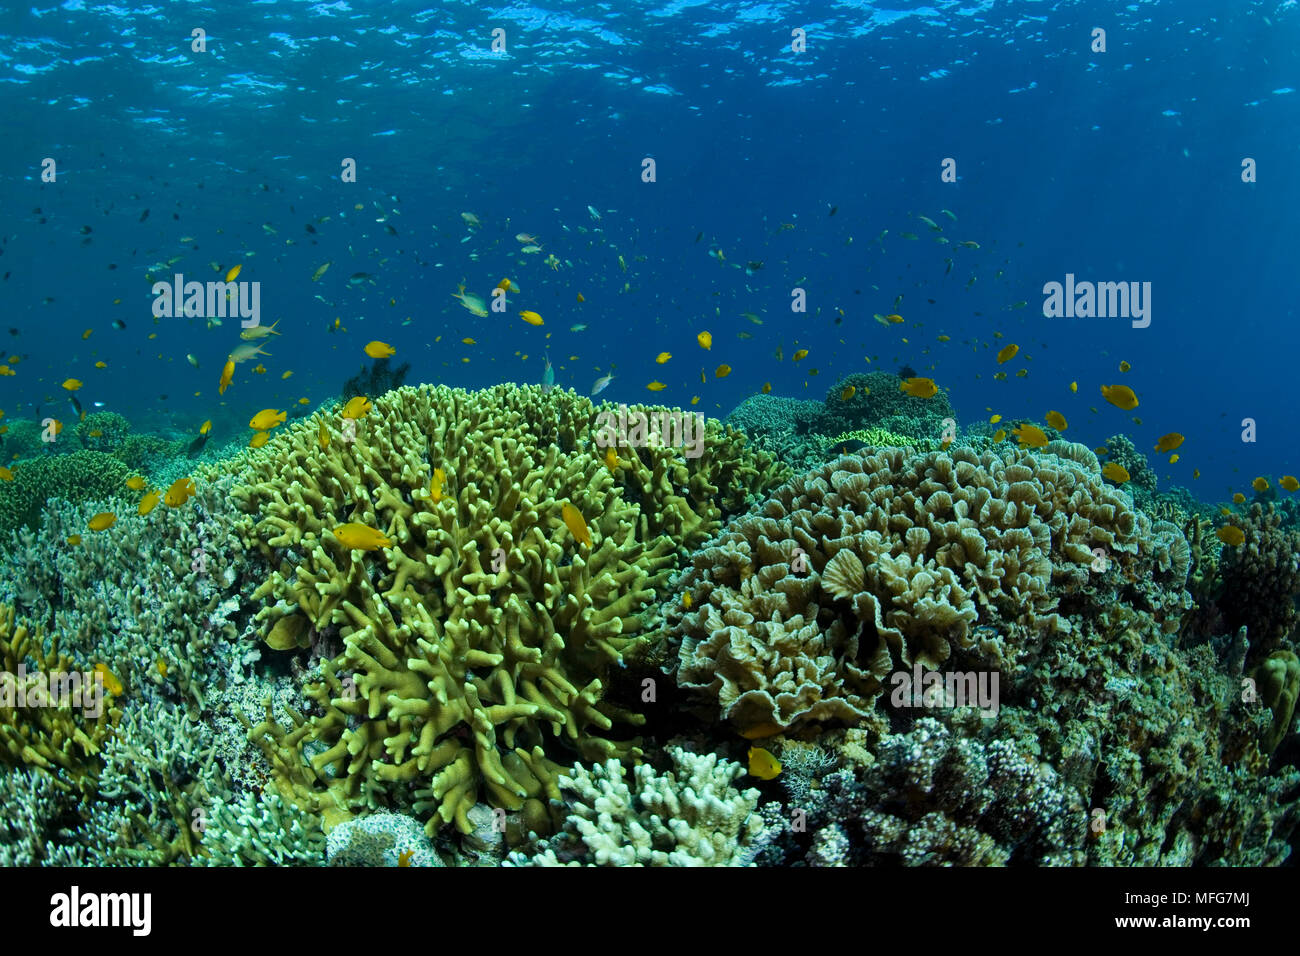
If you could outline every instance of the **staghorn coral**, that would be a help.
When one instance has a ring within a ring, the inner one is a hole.
[[[109,452],[122,444],[130,430],[130,422],[118,413],[110,411],[103,411],[90,413],[76,425],[74,430],[76,437],[86,449]]]
[[[970,449],[922,453],[897,448],[844,458],[790,482],[693,557],[693,567],[677,585],[693,596],[690,609],[668,604],[665,611],[669,640],[679,647],[677,681],[701,703],[745,732],[835,720],[852,723],[867,713],[893,665],[935,667],[946,664],[1010,672],[1053,636],[1073,634],[1109,605],[1140,605],[1158,631],[1173,630],[1183,609],[1186,566],[1177,528],[1164,526],[1154,536],[1149,518],[1132,511],[1126,495],[1106,485],[1088,448],[1057,442],[1037,454],[1007,450],[976,453]]]
[[[559,779],[561,788],[576,793],[562,833],[538,846],[533,853],[512,852],[506,865],[521,866],[750,866],[752,857],[771,835],[763,818],[756,812],[759,790],[736,791],[730,784],[746,772],[743,766],[712,754],[698,755],[670,746],[674,770],[660,775],[646,763],[634,767],[632,788],[627,783],[625,770],[615,759],[589,769],[579,766]]]
[[[209,866],[262,866],[321,865],[325,854],[325,841],[319,817],[304,812],[272,791],[256,795],[247,792],[238,800],[214,799],[207,809],[202,830],[203,853],[194,862]]]
[[[594,442],[601,408],[569,392],[502,386],[475,393],[428,387],[399,389],[380,398],[347,442],[335,418],[323,414],[282,432],[249,460],[244,483],[232,493],[247,514],[244,536],[276,568],[252,596],[266,603],[257,617],[280,646],[336,628],[344,650],[321,664],[321,679],[305,688],[315,712],[290,712],[291,728],[267,715],[251,732],[270,759],[283,792],[326,816],[327,825],[411,792],[431,834],[441,822],[472,832],[468,812],[481,797],[513,812],[528,807],[533,820],[557,794],[554,755],[570,749],[594,761],[639,754],[636,738],[609,739],[616,722],[633,729],[644,719],[605,698],[612,670],[639,647],[640,609],[661,589],[681,546],[690,547],[715,531],[724,515],[789,474],[764,455],[747,453],[741,433],[709,423],[700,458],[685,458],[677,447],[617,447],[618,467],[609,469]],[[350,521],[378,529],[394,546],[373,552],[349,550],[332,533]],[[560,515],[565,502],[588,518],[591,546],[577,543]],[[446,474],[438,501],[429,491],[434,468]],[[325,450],[318,439],[320,426],[334,436]]]

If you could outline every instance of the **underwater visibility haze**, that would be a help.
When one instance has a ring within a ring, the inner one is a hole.
[[[120,4],[40,1],[0,13],[5,174],[0,180],[0,863],[42,865],[1292,866],[1300,804],[1295,705],[1300,689],[1300,453],[1294,440],[1296,141],[1300,5],[1283,2],[688,2]]]

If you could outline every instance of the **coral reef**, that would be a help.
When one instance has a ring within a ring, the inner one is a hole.
[[[401,867],[440,867],[444,865],[426,836],[422,824],[414,818],[406,815],[387,812],[371,814],[344,822],[333,828],[328,835],[327,854],[329,866]]]
[[[625,769],[614,759],[588,769],[580,766],[560,778],[560,787],[575,794],[562,832],[539,845],[532,854],[517,851],[509,857],[509,866],[751,866],[753,854],[770,838],[767,825],[756,811],[759,790],[736,791],[730,784],[745,773],[744,766],[710,754],[698,755],[670,746],[674,770],[659,775],[648,763],[634,767],[634,789],[628,785]]]
[[[77,439],[86,449],[108,452],[121,445],[130,431],[130,424],[127,419],[115,412],[110,411],[92,412],[76,424],[74,432]]]
[[[1185,605],[1186,544],[1174,526],[1153,528],[1149,519],[1132,511],[1126,497],[1102,481],[1094,455],[1083,446],[1054,443],[1037,455],[1011,450],[978,454],[967,448],[924,454],[898,448],[844,458],[790,482],[693,556],[693,568],[676,585],[691,595],[690,609],[673,605],[666,612],[669,640],[679,646],[677,683],[742,732],[835,720],[852,723],[870,709],[893,665],[935,667],[946,664],[1011,672],[1053,636],[1075,635],[1117,607],[1139,607],[1156,634],[1174,629]]]
[[[344,401],[357,396],[369,396],[381,394],[402,387],[410,368],[410,362],[405,362],[395,368],[391,366],[390,359],[385,357],[374,360],[369,366],[363,364],[357,374],[345,382],[342,393]]]
[[[1231,522],[1245,532],[1245,543],[1239,547],[1223,546],[1218,570],[1221,587],[1217,602],[1228,630],[1233,631],[1242,626],[1247,627],[1250,644],[1247,665],[1253,665],[1267,657],[1283,639],[1294,632],[1300,619],[1295,600],[1300,596],[1300,531],[1282,528],[1282,519],[1273,506],[1254,503],[1246,514],[1235,515]]]
[[[203,854],[195,861],[210,866],[265,866],[320,865],[325,854],[326,844],[319,818],[303,812],[273,791],[255,795],[247,792],[237,801],[229,802],[219,797],[212,801],[204,818],[202,833]]]
[[[789,474],[764,454],[745,451],[743,434],[709,423],[698,459],[670,446],[619,447],[613,469],[594,445],[599,407],[566,391],[501,386],[476,393],[428,386],[390,391],[356,427],[356,441],[345,441],[337,419],[324,415],[281,431],[250,463],[233,496],[248,515],[243,534],[275,569],[252,596],[265,603],[257,618],[280,647],[336,633],[343,652],[320,663],[321,679],[306,686],[315,712],[291,715],[292,728],[268,716],[251,731],[271,760],[282,791],[324,815],[327,827],[357,810],[385,806],[394,793],[414,793],[431,835],[441,822],[471,833],[468,811],[482,797],[512,812],[530,806],[533,819],[556,794],[557,754],[574,751],[588,761],[637,755],[640,716],[606,698],[611,674],[639,644],[640,610],[661,590],[681,547],[691,547],[716,531],[723,517]],[[373,552],[344,547],[334,530],[349,522],[377,530],[393,545]],[[591,541],[579,542],[561,512],[566,504],[587,518]],[[334,436],[323,449],[319,429]]]
[[[130,471],[121,461],[103,452],[83,450],[65,454],[49,454],[13,465],[13,481],[0,482],[0,546],[7,544],[11,533],[22,528],[36,529],[49,500],[59,498],[75,503],[92,499],[101,500],[122,495],[126,490],[122,485]]]

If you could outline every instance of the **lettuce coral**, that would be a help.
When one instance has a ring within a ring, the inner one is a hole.
[[[275,569],[252,597],[265,603],[257,618],[282,646],[337,633],[344,650],[321,664],[321,679],[305,688],[316,711],[292,716],[287,728],[269,716],[251,731],[271,760],[281,788],[336,823],[355,810],[382,806],[397,792],[413,794],[431,835],[441,822],[471,833],[469,811],[481,797],[538,822],[557,793],[555,754],[573,752],[595,762],[639,754],[638,741],[629,735],[644,719],[607,698],[611,675],[639,645],[640,611],[664,584],[679,553],[714,534],[723,517],[789,474],[766,456],[745,451],[743,434],[708,423],[700,458],[687,458],[678,447],[617,447],[614,468],[594,442],[600,408],[568,392],[501,386],[475,393],[427,386],[399,389],[376,399],[349,442],[338,418],[323,414],[283,430],[250,460],[235,499],[247,514],[243,534]],[[332,530],[350,522],[372,527],[394,543],[371,553],[343,547]],[[561,513],[567,503],[585,517],[591,546],[578,543]],[[324,449],[318,434],[323,426],[332,438]],[[431,488],[436,468],[446,477]]]

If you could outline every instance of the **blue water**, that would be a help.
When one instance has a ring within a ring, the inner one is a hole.
[[[1070,438],[1093,446],[1122,431],[1145,451],[1170,430],[1187,435],[1179,462],[1158,472],[1211,501],[1245,489],[1256,474],[1300,474],[1294,431],[1296,143],[1300,141],[1300,8],[1288,2],[1037,3],[618,3],[456,3],[38,4],[0,14],[0,116],[4,137],[0,342],[22,361],[0,383],[0,405],[12,419],[67,405],[59,382],[82,379],[81,403],[103,402],[143,428],[193,433],[207,417],[229,439],[261,408],[314,408],[368,361],[361,347],[381,339],[413,366],[408,379],[468,387],[539,380],[548,353],[560,384],[583,391],[613,369],[608,399],[687,405],[719,417],[770,381],[773,393],[821,399],[842,374],[908,364],[949,391],[961,422],[1064,413]],[[205,281],[242,262],[241,281],[260,281],[263,322],[281,321],[260,375],[242,363],[223,397],[215,386],[239,323],[151,316],[150,266],[181,255],[174,271]],[[1043,318],[1043,283],[1077,279],[1152,283],[1152,320]],[[503,276],[522,287],[505,315],[476,318],[450,297],[460,283],[484,298]],[[1099,385],[1128,383],[1142,402],[1134,413],[1104,403]],[[994,351],[1014,341],[1022,351],[996,382]],[[521,255],[517,232],[538,236],[544,252]],[[357,159],[358,183],[340,182],[342,158]],[[1241,182],[1242,158],[1258,161],[1258,183]],[[1092,27],[1107,30],[1107,53],[1090,51]],[[207,29],[207,53],[190,51],[192,28]],[[807,313],[790,312],[794,286],[807,290]],[[807,51],[791,52],[791,28],[807,29]],[[41,182],[40,161],[55,158],[58,182]],[[957,160],[957,182],[939,180],[944,157]],[[872,315],[897,311],[906,322],[884,328]],[[489,50],[494,27],[505,29],[506,52]],[[1257,442],[1241,442],[1244,418],[1257,422]],[[641,181],[644,158],[655,159],[657,182]],[[519,309],[539,311],[545,326],[524,324]]]

